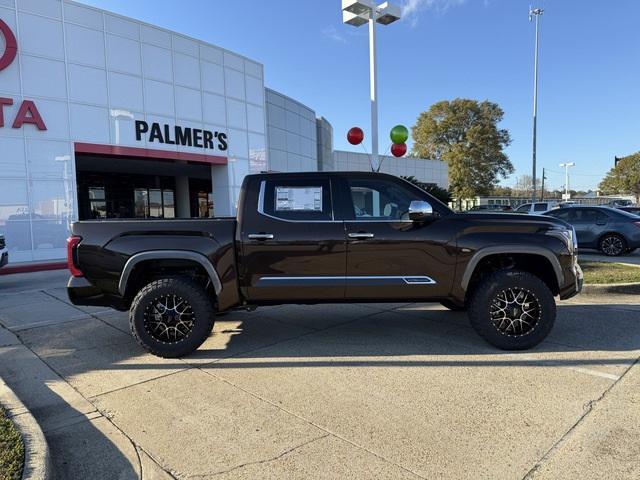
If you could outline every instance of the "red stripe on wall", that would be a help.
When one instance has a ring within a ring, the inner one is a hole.
[[[211,155],[172,151],[158,150],[145,148],[107,145],[83,143],[75,143],[75,153],[103,155],[120,156],[149,159],[178,160],[217,165],[226,165],[228,162],[227,157]]]
[[[66,262],[58,263],[59,262],[53,263],[42,263],[38,264],[34,263],[33,264],[13,265],[10,264],[0,268],[0,275],[4,275],[22,273],[26,273],[42,271],[57,270],[66,269],[67,267]]]

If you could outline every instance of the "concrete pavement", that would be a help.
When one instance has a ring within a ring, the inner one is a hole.
[[[66,273],[0,276],[0,374],[38,417],[49,442],[58,478],[229,478],[545,478],[636,478],[639,471],[640,417],[638,390],[640,379],[640,307],[636,297],[579,298],[559,305],[557,325],[548,340],[532,351],[505,354],[487,345],[471,330],[465,316],[428,304],[337,305],[268,307],[251,313],[232,313],[218,318],[214,333],[197,353],[182,360],[163,360],[144,353],[130,337],[126,313],[69,306],[62,288]]]

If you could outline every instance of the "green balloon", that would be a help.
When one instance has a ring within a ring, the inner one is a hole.
[[[391,130],[390,135],[391,141],[395,144],[402,144],[406,142],[409,136],[409,131],[405,126],[401,125],[395,125]]]

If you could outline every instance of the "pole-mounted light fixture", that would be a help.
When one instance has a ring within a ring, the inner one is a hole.
[[[383,25],[387,25],[401,19],[401,8],[398,6],[387,1],[377,5],[373,0],[342,0],[343,23],[353,26],[358,27],[368,23],[369,27],[370,67],[370,85],[372,150],[371,167],[373,171],[377,171],[379,166],[378,151],[378,121],[377,98],[377,76],[376,53],[376,23]]]

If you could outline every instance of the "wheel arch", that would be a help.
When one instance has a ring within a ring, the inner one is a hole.
[[[197,252],[178,250],[152,250],[138,253],[130,257],[125,264],[118,283],[118,290],[121,296],[125,297],[128,285],[134,271],[145,262],[166,260],[171,261],[182,261],[191,265],[199,265],[204,271],[209,278],[216,294],[219,295],[222,290],[222,285],[219,277],[214,267],[206,256]]]
[[[523,259],[528,260],[532,260],[541,259],[543,262],[531,264],[535,267],[526,269],[532,273],[539,274],[555,294],[559,293],[560,286],[564,284],[564,276],[561,265],[556,255],[551,251],[545,248],[537,246],[509,245],[495,245],[480,249],[474,254],[468,263],[462,276],[461,283],[463,291],[468,292],[471,283],[474,276],[483,265],[493,259],[511,258],[515,258],[516,262]]]

